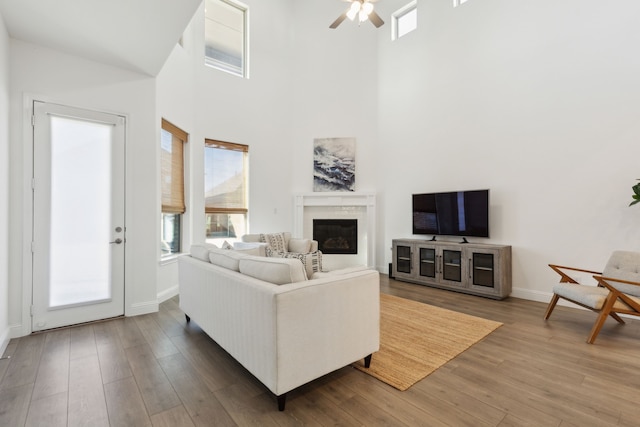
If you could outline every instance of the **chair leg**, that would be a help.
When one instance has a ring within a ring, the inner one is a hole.
[[[544,318],[546,320],[549,318],[557,303],[560,297],[556,294],[554,294],[547,308]]]
[[[617,315],[617,313],[609,313],[610,316],[615,319],[618,323],[623,324],[625,324],[625,322],[622,318]]]
[[[602,327],[603,326],[608,315],[608,314],[603,311],[601,311],[593,327],[587,340],[587,343],[592,344],[593,344]]]
[[[587,340],[587,343],[593,344],[595,340],[606,320],[609,315],[613,315],[618,316],[614,313],[611,313],[611,310],[617,298],[616,296],[610,293],[607,298],[599,314]]]

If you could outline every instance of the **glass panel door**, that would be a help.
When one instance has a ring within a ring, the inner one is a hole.
[[[110,144],[113,127],[108,124],[88,122],[70,118],[52,116],[51,121],[51,210],[49,253],[50,260],[49,295],[49,308],[111,299],[111,285],[110,281],[111,259],[110,247],[104,242],[109,242],[111,231],[110,199],[111,193],[111,163]]]
[[[34,154],[33,239],[33,312],[32,330],[35,331],[117,316],[124,314],[124,257],[125,249],[124,204],[124,164],[125,122],[123,117],[53,104],[34,102]]]

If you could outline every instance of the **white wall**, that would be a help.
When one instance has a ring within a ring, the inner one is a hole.
[[[626,207],[631,199],[631,187],[640,176],[640,110],[639,59],[640,29],[635,18],[640,15],[640,4],[631,0],[612,3],[595,0],[552,1],[472,0],[454,10],[450,0],[418,2],[418,30],[393,43],[381,32],[378,68],[380,75],[378,168],[386,171],[378,185],[385,203],[381,259],[390,260],[391,239],[411,236],[411,193],[484,188],[491,189],[491,237],[487,242],[513,245],[513,296],[547,301],[556,278],[546,265],[551,262],[601,269],[613,249],[640,250],[640,209]],[[405,1],[389,0],[383,4],[391,12]]]
[[[0,356],[4,353],[10,337],[8,308],[9,276],[8,270],[9,244],[9,207],[9,90],[9,37],[1,14],[0,16]]]
[[[619,1],[614,7],[598,0],[545,1],[473,0],[454,10],[450,0],[419,1],[419,29],[396,42],[390,42],[390,13],[404,4],[405,0],[386,0],[375,5],[387,23],[379,29],[346,21],[335,31],[327,28],[347,5],[327,0],[245,0],[251,11],[251,79],[242,79],[202,66],[203,10],[198,11],[185,33],[185,47],[176,47],[156,80],[11,40],[12,69],[10,163],[19,167],[11,171],[10,266],[22,265],[23,152],[23,93],[40,94],[75,105],[129,114],[131,119],[129,155],[131,191],[130,265],[130,308],[150,307],[156,295],[169,296],[178,288],[175,264],[159,265],[158,141],[161,116],[189,132],[188,157],[189,168],[188,225],[193,242],[204,241],[202,158],[204,137],[250,145],[250,226],[252,232],[292,229],[292,194],[312,191],[312,141],[319,137],[355,137],[357,141],[357,190],[378,192],[378,268],[386,272],[392,238],[411,237],[410,195],[415,192],[491,188],[491,238],[485,241],[513,245],[514,295],[547,301],[554,278],[545,265],[550,262],[598,267],[614,248],[639,250],[638,208],[627,208],[637,171],[640,129],[637,81],[640,61],[635,53],[640,34],[633,21],[640,9],[632,0]],[[21,306],[23,276],[20,267],[11,267],[10,325],[19,325],[24,315],[12,308]]]
[[[293,193],[312,191],[312,150],[313,138],[346,136],[357,138],[358,179],[356,186],[358,190],[373,190],[376,172],[374,167],[376,134],[376,41],[374,29],[347,25],[336,33],[327,27],[343,9],[344,4],[321,1],[282,0],[265,2],[245,0],[250,9],[250,79],[244,79],[203,66],[204,11],[200,9],[185,32],[184,47],[176,47],[157,79],[158,101],[158,117],[164,117],[189,133],[190,193],[187,210],[194,242],[204,242],[203,169],[203,141],[207,138],[249,145],[250,201],[249,227],[253,233],[293,229]],[[174,262],[158,268],[158,293],[161,298],[172,295],[177,288],[177,268]]]
[[[29,210],[29,162],[30,128],[27,123],[31,113],[23,100],[28,97],[84,108],[128,115],[126,155],[127,191],[126,199],[127,207],[126,225],[127,230],[125,314],[133,315],[157,310],[156,274],[157,226],[151,218],[157,218],[156,193],[157,179],[156,150],[155,80],[147,76],[97,63],[38,46],[12,39],[10,54],[11,91],[10,96],[10,233],[9,275],[11,286],[9,292],[9,319],[13,337],[28,333],[30,320],[27,311],[31,289],[29,277],[30,253],[23,236],[28,232]]]

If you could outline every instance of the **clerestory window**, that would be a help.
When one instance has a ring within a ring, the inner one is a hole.
[[[248,78],[248,17],[249,11],[247,6],[234,0],[205,0],[205,65],[242,77]]]
[[[392,40],[396,40],[417,28],[417,0],[414,0],[409,3],[392,14]]]

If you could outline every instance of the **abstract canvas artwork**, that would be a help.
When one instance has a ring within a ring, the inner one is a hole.
[[[314,140],[314,170],[313,175],[314,181],[313,192],[319,192],[348,191],[355,191],[355,156],[356,142],[355,138],[323,138]]]

